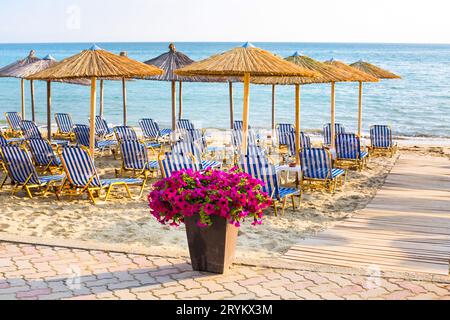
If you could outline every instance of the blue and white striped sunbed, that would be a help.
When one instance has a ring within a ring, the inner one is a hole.
[[[331,124],[329,123],[324,126],[323,134],[324,136],[324,145],[327,146],[331,145],[331,138],[332,140],[331,133]],[[342,124],[336,123],[335,126],[335,135],[337,138],[337,135],[342,134],[346,132],[345,128]]]
[[[392,130],[390,126],[384,125],[375,125],[370,128],[370,133],[371,145],[370,150],[373,154],[373,152],[390,152],[391,156],[395,154],[397,150],[397,146],[393,140]]]
[[[338,134],[336,138],[336,152],[338,161],[350,162],[354,162],[359,170],[360,170],[367,164],[367,160],[369,155],[367,151],[362,151],[360,139],[358,135],[354,134]]]
[[[277,128],[277,133],[278,141],[279,145],[288,145],[288,141],[289,142],[287,139],[289,134],[294,133],[295,135],[295,129],[293,125],[291,124],[278,124],[276,130]]]
[[[51,173],[51,168],[58,168],[61,166],[61,162],[59,158],[54,153],[51,145],[48,140],[42,139],[29,139],[27,142],[32,155],[36,166],[44,167],[44,173],[49,169]]]
[[[155,172],[159,167],[158,161],[151,161],[149,160],[147,148],[145,144],[141,142],[133,140],[125,140],[120,142],[120,146],[122,157],[122,172],[127,171],[132,171],[140,175],[146,176],[146,172]]]
[[[174,173],[182,170],[186,170],[191,169],[195,171],[199,171],[201,170],[200,166],[193,158],[186,154],[173,152],[169,152],[171,153],[166,153],[164,157],[160,157],[160,167],[162,174],[163,178],[170,178]]]
[[[152,119],[140,119],[139,124],[143,133],[145,139],[159,141],[159,139],[164,138],[168,136],[172,133],[172,129],[160,129],[158,123],[157,123]]]

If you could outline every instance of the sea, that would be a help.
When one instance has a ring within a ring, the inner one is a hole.
[[[383,80],[378,83],[364,85],[363,115],[364,133],[368,132],[372,124],[391,124],[396,136],[450,138],[450,45],[408,44],[306,43],[252,43],[283,57],[291,56],[295,51],[321,61],[333,59],[351,63],[361,60],[368,61],[402,76],[402,80]],[[183,117],[194,121],[199,127],[225,129],[229,127],[229,94],[228,85],[223,83],[183,83]],[[135,80],[127,83],[128,125],[137,126],[140,118],[152,118],[160,123],[160,127],[169,127],[171,122],[171,85],[166,82]],[[330,98],[331,88],[329,84],[302,85],[301,92],[301,126],[304,131],[319,131],[330,119]],[[75,123],[87,123],[89,115],[90,87],[55,83],[52,88],[52,112],[71,113]],[[50,54],[59,61],[92,46],[92,43],[53,43],[49,44],[0,44],[0,66],[4,66],[27,56],[30,50],[35,50],[39,58]],[[358,115],[358,83],[337,83],[336,88],[336,121],[345,125],[347,131],[356,131]],[[250,91],[250,124],[256,128],[271,128],[272,86],[252,85]],[[102,48],[116,53],[126,51],[129,57],[141,61],[146,61],[168,51],[168,43],[95,43]],[[104,92],[105,117],[110,124],[121,125],[123,117],[121,81],[106,81]],[[20,88],[20,79],[0,78],[0,123],[5,124],[4,112],[21,110]],[[241,43],[176,43],[176,48],[194,60],[200,60],[243,44]],[[295,92],[293,86],[278,86],[276,90],[276,123],[293,123],[295,114],[294,106]],[[35,85],[36,107],[36,121],[40,124],[46,123],[46,84],[38,81]],[[243,89],[241,84],[234,84],[235,118],[242,119],[242,103]],[[30,89],[27,81],[26,88],[26,108],[27,118],[31,117]]]

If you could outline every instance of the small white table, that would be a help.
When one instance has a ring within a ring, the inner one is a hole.
[[[286,172],[286,181],[290,180],[289,179],[289,174],[291,173],[295,173],[296,175],[296,181],[298,186],[300,179],[301,181],[302,174],[302,170],[301,166],[298,166],[292,167],[289,165],[281,165],[277,167],[277,172],[282,173],[282,172]]]

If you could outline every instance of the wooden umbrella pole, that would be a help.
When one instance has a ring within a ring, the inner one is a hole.
[[[175,131],[176,129],[176,82],[174,81],[172,81],[172,130]]]
[[[31,105],[32,117],[32,121],[34,122],[36,121],[35,116],[35,104],[34,85],[34,81],[32,80],[30,80],[30,84],[31,98]]]
[[[300,166],[300,152],[299,154],[301,144],[300,139],[300,130],[301,132],[300,123],[301,118],[300,101],[300,85],[296,83],[295,88],[295,125],[296,145],[296,149],[295,147],[296,155],[296,164]]]
[[[102,118],[103,117],[104,111],[104,80],[100,80],[100,107],[99,114]]]
[[[335,129],[335,82],[332,82],[331,85],[331,149],[335,149],[336,134]]]
[[[181,119],[183,116],[183,105],[182,96],[183,84],[181,80],[179,83],[179,118]]]
[[[248,138],[249,116],[249,103],[250,81],[250,75],[251,74],[247,73],[244,76],[244,91],[243,112],[243,128],[242,147],[242,151],[245,156],[247,154]]]
[[[92,77],[91,80],[91,92],[90,113],[90,152],[92,156],[93,159],[94,157],[95,153],[95,127],[96,105],[96,81],[97,81],[96,77]]]
[[[25,80],[23,79],[21,79],[21,108],[22,108],[21,112],[22,120],[25,120],[25,115],[26,117],[25,110]]]
[[[233,130],[234,128],[234,106],[233,89],[233,84],[230,80],[229,85],[229,93],[230,111],[230,129]]]
[[[276,101],[275,97],[276,93],[276,86],[274,85],[272,85],[272,130],[275,131],[276,127],[276,112],[275,107]]]
[[[361,138],[362,134],[363,110],[363,83],[361,80],[359,83],[359,101],[358,120],[358,134]]]
[[[52,138],[51,121],[51,105],[52,101],[51,92],[51,81],[47,81],[47,137],[50,142]]]
[[[126,126],[127,124],[127,95],[126,84],[126,80],[124,77],[122,80],[123,102],[123,125]]]

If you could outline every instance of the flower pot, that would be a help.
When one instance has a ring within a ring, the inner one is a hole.
[[[219,274],[224,274],[230,267],[234,258],[237,239],[239,229],[230,223],[224,218],[216,216],[211,216],[213,225],[211,227],[201,228],[196,223],[200,220],[197,214],[192,217],[185,217],[185,223],[187,236],[192,264],[194,271],[201,271]]]

